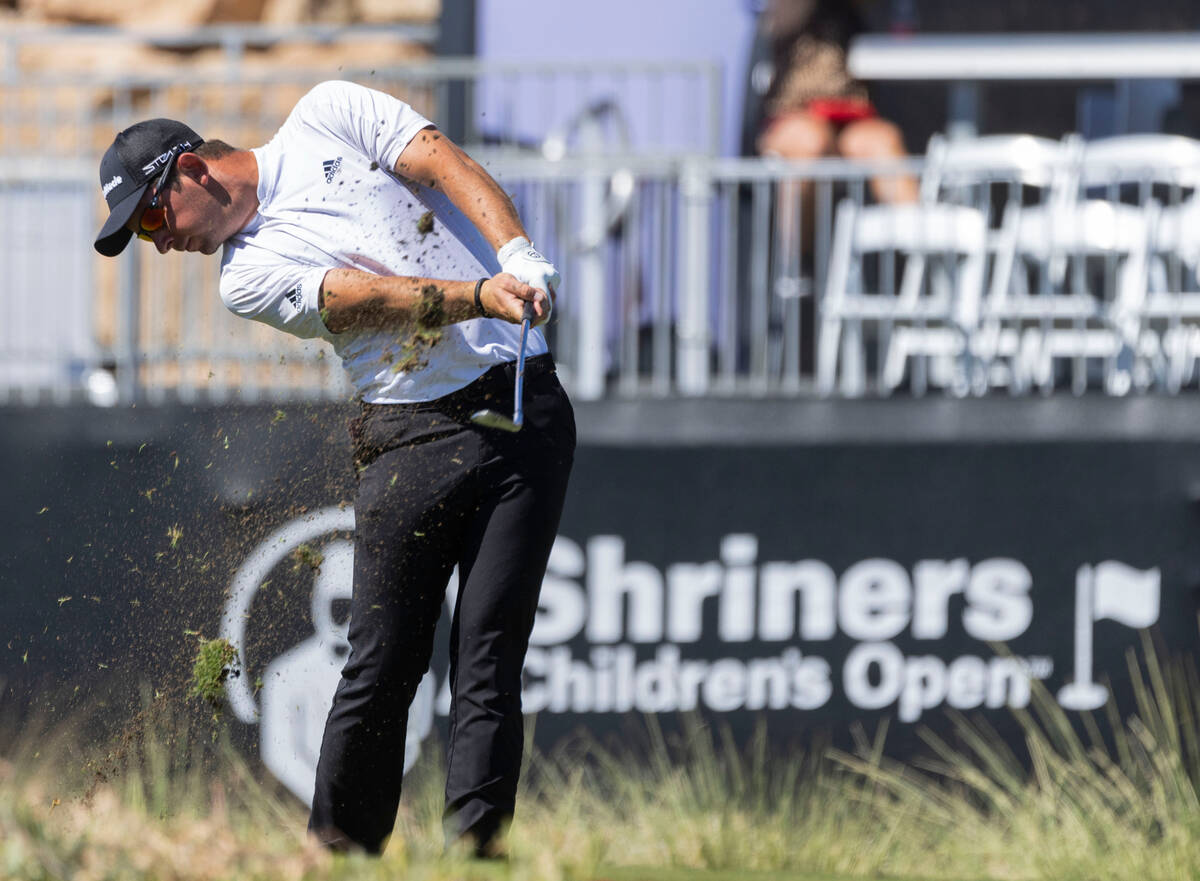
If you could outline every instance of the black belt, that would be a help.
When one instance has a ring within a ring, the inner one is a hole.
[[[556,366],[551,355],[549,353],[527,358],[524,365],[524,375],[526,380],[556,372]],[[486,379],[493,373],[499,373],[503,378],[503,383],[511,386],[515,383],[517,362],[511,360],[490,369],[477,382]],[[470,389],[474,383],[464,388]]]
[[[361,405],[365,413],[376,409],[398,411],[432,411],[453,412],[471,409],[498,399],[512,398],[516,375],[516,360],[493,366],[481,376],[462,388],[442,397],[428,401],[405,403],[376,404],[365,402]],[[548,353],[525,359],[524,374],[526,382],[557,371],[552,355]]]

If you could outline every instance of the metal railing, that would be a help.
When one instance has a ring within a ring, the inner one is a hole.
[[[805,163],[713,157],[720,90],[711,70],[693,65],[497,65],[453,60],[338,73],[396,93],[438,120],[440,90],[466,82],[478,101],[499,77],[540,77],[560,99],[536,133],[514,117],[489,132],[477,125],[464,140],[514,197],[535,241],[561,268],[565,280],[549,335],[565,380],[577,398],[707,395],[782,396],[888,394],[1161,390],[1171,393],[1195,386],[1200,357],[1200,302],[1195,141],[1125,143],[1123,152],[1067,139],[1058,146],[1022,139],[969,161],[938,142],[923,159],[870,165],[830,159]],[[6,127],[0,146],[0,261],[7,269],[11,308],[0,334],[0,399],[9,401],[258,400],[347,397],[351,392],[324,344],[299,340],[228,314],[217,296],[217,261],[194,255],[160,256],[136,246],[115,262],[94,257],[90,242],[102,215],[93,166],[115,129],[147,115],[174,115],[243,145],[261,143],[273,132],[296,97],[324,75],[276,70],[246,74],[233,84],[220,73],[31,81],[5,86],[40,94],[48,116],[27,118],[6,105],[35,140],[29,145]],[[684,146],[661,139],[638,113],[658,114],[658,103],[623,102],[624,91],[597,97],[596,84],[664,75],[691,77],[689,112],[698,121]],[[920,203],[893,211],[878,200],[889,177],[920,180]],[[955,206],[950,234],[933,239],[938,210]],[[73,89],[77,118],[51,100],[59,87]],[[1066,205],[1087,208],[1070,223],[1050,223]],[[531,85],[500,90],[537,105]],[[1095,236],[1067,241],[1059,232],[1087,227]],[[593,82],[564,97],[572,80]]]
[[[1083,213],[1046,214],[1055,204],[1011,172],[958,174],[935,201],[892,208],[871,199],[873,177],[930,175],[921,159],[872,167],[835,159],[809,163],[686,157],[591,156],[557,159],[509,156],[489,159],[489,168],[513,196],[536,243],[557,262],[565,279],[549,335],[566,382],[579,399],[685,395],[779,396],[889,394],[1161,390],[1173,393],[1194,386],[1200,359],[1200,226],[1189,180],[1151,186],[1151,172],[1130,169],[1122,178],[1142,176],[1141,184],[1098,183],[1094,167],[1058,209]],[[42,162],[0,174],[0,238],[17,306],[0,337],[0,384],[10,399],[32,400],[48,389],[63,401],[89,390],[96,401],[342,398],[351,392],[323,343],[304,342],[229,314],[217,297],[217,261],[133,247],[118,261],[92,261],[93,186],[90,168]],[[958,210],[948,234],[934,241],[935,208]],[[850,224],[873,221],[874,240]],[[112,289],[113,297],[93,299],[89,292]],[[1089,232],[1068,240],[1064,229]],[[975,270],[961,272],[973,252]]]
[[[872,166],[837,159],[804,163],[701,157],[662,161],[635,157],[598,157],[550,163],[516,160],[492,167],[515,197],[536,238],[555,255],[567,279],[551,338],[575,395],[584,398],[686,395],[793,396],[813,393],[813,336],[817,295],[825,285],[834,209],[838,197],[866,200],[873,176],[919,174],[921,160]],[[574,217],[574,230],[560,220]]]
[[[824,258],[802,263],[799,241],[807,233],[782,221],[779,187],[816,175],[815,245],[818,256],[826,253],[835,190],[863,194],[864,168],[836,161],[792,167],[752,160],[596,156],[550,160],[509,156],[486,159],[489,168],[513,196],[533,238],[558,264],[566,280],[549,334],[567,382],[580,398],[685,394],[799,394],[812,383],[809,362],[812,294],[823,282]],[[44,161],[0,164],[0,227],[21,235],[0,235],[0,254],[7,264],[27,267],[10,281],[23,307],[0,337],[0,392],[10,400],[71,399],[85,393],[101,403],[116,400],[338,398],[350,394],[339,367],[321,342],[303,342],[228,313],[217,295],[217,261],[197,255],[159,255],[145,247],[131,247],[118,261],[95,259],[90,244],[98,211],[92,169],[84,164]],[[78,325],[67,345],[62,334],[64,314]],[[69,193],[67,206],[46,201],[59,192]],[[32,205],[17,202],[17,192],[31,193]],[[50,291],[43,288],[45,278],[57,278]],[[64,218],[69,218],[72,232],[64,237]]]
[[[398,96],[435,121],[456,107],[469,123],[459,139],[488,164],[528,155],[559,157],[630,151],[661,156],[712,152],[717,142],[720,116],[720,79],[716,65],[685,62],[491,61],[440,59],[407,63],[282,66],[252,58],[254,50],[286,36],[271,29],[204,29],[194,34],[143,36],[145,45],[220,45],[216,55],[183,71],[145,65],[132,74],[31,70],[19,62],[30,50],[55,36],[41,31],[7,36],[6,60],[0,72],[0,264],[20,269],[8,286],[23,305],[0,338],[0,400],[113,400],[338,396],[349,392],[317,344],[302,344],[228,316],[216,295],[215,264],[178,254],[161,262],[135,250],[117,262],[95,257],[89,242],[103,215],[95,184],[95,164],[116,131],[144,117],[165,116],[185,119],[201,132],[245,147],[266,142],[300,96],[321,79],[352,79]],[[380,29],[316,29],[304,34],[315,42],[352,39],[366,45],[380,37]],[[83,30],[63,32],[76,42],[129,40],[125,32]],[[59,321],[64,314],[83,324],[64,339]],[[71,272],[47,285],[66,265]]]

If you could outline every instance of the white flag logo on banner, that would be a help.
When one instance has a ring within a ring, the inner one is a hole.
[[[1094,620],[1108,618],[1132,628],[1143,628],[1151,626],[1158,620],[1160,610],[1161,578],[1160,569],[1141,570],[1117,561],[1105,561],[1095,567],[1094,572],[1092,616]]]
[[[1099,709],[1109,698],[1108,688],[1093,680],[1093,623],[1102,619],[1110,619],[1135,629],[1149,627],[1157,621],[1160,613],[1161,575],[1159,568],[1141,570],[1118,561],[1109,560],[1093,566],[1085,565],[1078,569],[1076,583],[1075,648],[1075,679],[1058,691],[1058,701],[1064,708],[1081,711]]]

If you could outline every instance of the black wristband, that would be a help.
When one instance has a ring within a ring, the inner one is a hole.
[[[481,289],[487,278],[480,278],[477,282],[474,289],[474,300],[476,308],[480,316],[486,318],[492,317],[485,310],[481,301]]]

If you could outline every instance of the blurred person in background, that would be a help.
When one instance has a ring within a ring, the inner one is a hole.
[[[864,30],[861,4],[846,0],[751,0],[759,12],[744,101],[742,154],[796,160],[809,160],[839,156],[850,160],[881,161],[904,159],[907,155],[902,134],[897,125],[879,116],[864,85],[847,70],[847,54],[852,38]],[[772,263],[780,268],[771,290],[798,298],[802,340],[799,370],[807,375],[813,371],[814,286],[817,203],[813,179],[793,178],[780,179],[776,185],[770,243]],[[918,183],[911,174],[876,174],[869,181],[870,194],[876,201],[899,203],[918,199]],[[894,0],[891,12],[891,31],[896,34],[910,31],[915,23],[915,10],[907,0]],[[742,198],[739,254],[765,245],[750,238],[749,200]],[[749,323],[750,297],[741,302],[742,323]],[[739,272],[749,285],[750,267],[745,259]],[[743,351],[748,350],[749,340],[741,341]]]
[[[350,650],[324,729],[309,828],[318,841],[333,850],[381,853],[393,829],[400,797],[408,709],[431,658],[435,629],[453,567],[460,573],[450,635],[451,700],[445,803],[447,842],[465,841],[479,857],[500,855],[504,829],[513,812],[522,752],[521,674],[548,557],[556,534],[576,442],[573,414],[539,325],[548,319],[559,273],[530,243],[511,199],[484,170],[412,108],[389,95],[347,82],[325,82],[304,95],[270,143],[248,151],[203,138],[183,123],[165,119],[143,121],[119,133],[100,163],[101,188],[111,213],[94,243],[100,254],[116,257],[136,234],[160,251],[221,252],[220,295],[232,312],[296,335],[330,341],[354,384],[360,410],[350,426],[357,478]],[[524,431],[510,433],[477,425],[470,416],[481,409],[512,410],[522,319],[530,310]]]
[[[878,116],[864,84],[852,77],[845,63],[851,39],[864,30],[858,3],[847,0],[767,0],[760,18],[757,53],[763,61],[752,74],[751,87],[761,95],[761,112],[753,143],[758,154],[799,160],[835,156],[858,160],[902,159],[907,155],[902,134],[895,124]],[[913,202],[918,196],[917,180],[907,174],[872,177],[871,193],[880,202]]]

